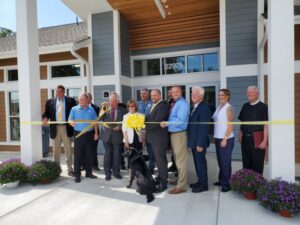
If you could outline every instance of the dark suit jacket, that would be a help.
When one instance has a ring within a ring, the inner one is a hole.
[[[108,124],[109,128],[104,127],[101,127],[100,135],[100,139],[105,143],[112,142],[110,143],[117,144],[122,144],[123,142],[123,133],[121,127],[122,129],[122,125],[121,123],[119,124]],[[101,121],[106,122],[110,122],[112,121],[111,117],[111,113],[112,112],[108,111],[100,118]],[[124,114],[123,110],[122,110],[118,108],[117,111],[117,116],[115,122],[122,122]],[[117,131],[112,130],[112,128],[116,127],[119,126],[119,130]]]
[[[167,128],[163,128],[160,126],[160,122],[165,121],[167,121],[169,116],[169,107],[164,100],[160,102],[156,106],[150,113],[146,118],[146,122],[159,122],[156,124],[146,124],[146,140],[151,144],[157,144],[168,143],[169,141],[169,134]]]
[[[98,118],[99,115],[100,109],[101,108],[96,105],[92,103],[91,104],[92,107],[95,111]]]
[[[189,124],[187,129],[188,133],[188,147],[192,149],[194,149],[198,146],[200,147],[207,148],[210,144],[208,132],[209,125],[207,124]],[[210,110],[207,104],[203,102],[202,102],[200,103],[199,103],[196,109],[193,113],[190,114],[189,122],[210,122],[211,114]]]
[[[48,99],[45,106],[45,111],[43,115],[42,116],[43,118],[47,118],[51,120],[52,121],[56,121],[56,102],[57,98],[55,96],[54,98]],[[76,102],[74,98],[72,98],[65,96],[66,103],[65,104],[65,116],[66,120],[68,120],[69,114],[72,108],[72,107],[76,106]],[[56,136],[56,132],[57,133],[55,124],[51,124],[50,127],[50,136],[53,140]],[[71,127],[68,123],[67,126],[67,135],[68,137],[72,137],[73,135],[73,127]]]

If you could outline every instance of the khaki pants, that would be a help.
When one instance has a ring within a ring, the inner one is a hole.
[[[175,162],[178,169],[178,177],[177,186],[175,187],[180,188],[186,190],[187,188],[187,170],[188,158],[187,139],[187,135],[186,131],[181,132],[171,133],[170,138],[171,136],[171,146],[174,153]]]
[[[57,125],[56,127],[57,131],[56,138],[55,136],[54,143],[53,153],[54,157],[54,161],[60,164],[61,145],[62,141],[63,143],[64,149],[66,156],[66,161],[68,169],[68,173],[72,171],[72,161],[71,142],[71,138],[68,137],[67,134],[66,126]]]

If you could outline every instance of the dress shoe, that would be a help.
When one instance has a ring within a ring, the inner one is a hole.
[[[206,191],[208,191],[208,188],[206,187],[201,186],[197,186],[197,187],[192,188],[192,192],[195,193],[200,193]]]
[[[86,174],[86,175],[87,178],[91,178],[94,179],[98,177],[96,176],[91,173],[92,174]]]
[[[169,183],[171,185],[177,185],[177,180],[170,180]]]
[[[119,174],[113,176],[117,179],[122,179],[122,176]]]
[[[191,187],[189,188],[194,188],[199,186],[200,184],[197,182],[189,185]]]
[[[223,186],[221,189],[221,192],[227,192],[231,190],[231,189],[232,188]]]
[[[149,169],[151,174],[153,175],[154,173],[154,169]]]
[[[75,179],[75,183],[80,183],[81,182],[81,178],[80,177],[76,177]]]
[[[92,170],[99,171],[100,171],[100,168],[97,166],[96,166],[92,168],[94,169]]]
[[[106,181],[110,181],[111,180],[111,176],[106,176],[105,179]]]
[[[160,185],[156,187],[155,193],[160,193],[166,190],[167,188],[167,186],[165,185]]]
[[[215,186],[221,186],[221,183],[218,181],[213,184]]]
[[[70,176],[74,177],[74,172],[73,171],[69,171],[68,174],[68,176]]]
[[[170,189],[169,194],[178,194],[186,192],[187,191],[181,188],[175,188],[171,190]]]

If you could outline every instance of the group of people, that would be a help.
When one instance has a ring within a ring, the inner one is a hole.
[[[191,149],[198,181],[189,185],[194,193],[208,191],[208,182],[206,152],[210,144],[209,133],[211,118],[214,122],[214,141],[219,169],[218,180],[213,184],[221,187],[222,193],[231,190],[229,181],[231,174],[231,158],[234,145],[233,121],[235,116],[233,108],[229,102],[230,98],[230,92],[227,88],[219,90],[219,105],[215,112],[211,112],[210,107],[204,102],[205,90],[201,87],[192,87],[191,104],[186,101],[182,95],[181,86],[173,86],[170,90],[167,100],[163,100],[160,89],[153,89],[150,94],[146,88],[140,91],[140,101],[130,100],[127,105],[120,103],[118,94],[114,92],[110,93],[109,102],[102,102],[100,108],[92,103],[92,96],[89,92],[80,94],[77,106],[74,99],[64,95],[65,89],[61,84],[56,88],[56,97],[49,99],[46,104],[42,122],[46,125],[50,119],[56,123],[50,123],[50,137],[54,140],[53,153],[55,162],[60,163],[61,144],[63,143],[68,169],[68,175],[75,177],[75,182],[81,182],[81,170],[85,169],[85,177],[96,178],[92,171],[99,170],[97,156],[97,149],[98,139],[102,140],[105,149],[104,160],[104,168],[105,178],[108,182],[112,176],[118,179],[122,179],[120,171],[124,163],[122,152],[131,147],[142,153],[144,146],[149,154],[149,170],[154,173],[155,164],[158,172],[156,179],[159,183],[158,192],[166,191],[168,184],[176,186],[169,191],[170,194],[177,194],[185,192],[188,187],[188,149]],[[240,126],[239,139],[242,150],[243,168],[251,169],[259,173],[263,173],[265,151],[267,147],[268,131],[267,125],[256,125],[243,124]],[[268,121],[268,110],[267,105],[259,101],[259,89],[255,86],[249,86],[247,91],[248,102],[244,104],[238,118],[241,122]],[[145,115],[145,129],[139,130],[125,126],[128,119],[132,114]],[[178,179],[168,181],[168,168],[167,151],[170,147],[172,151],[172,157],[178,172]],[[72,167],[71,137],[76,136],[74,140],[74,171]],[[99,121],[103,122],[100,127],[96,122],[91,127],[89,121]]]

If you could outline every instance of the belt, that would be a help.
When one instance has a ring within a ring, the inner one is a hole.
[[[55,124],[58,126],[66,126],[66,124]]]
[[[82,132],[80,131],[78,131],[74,130],[74,134],[76,135]],[[90,130],[92,131],[88,131],[82,135],[87,134],[93,132],[95,130]]]
[[[253,136],[253,133],[243,133],[244,136],[248,137]]]
[[[170,132],[172,134],[179,133],[186,132],[186,130],[184,130],[180,131]]]

